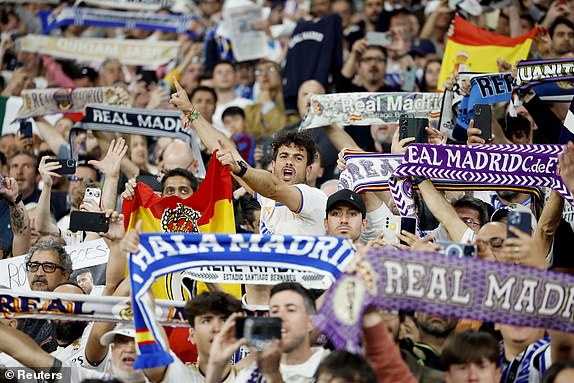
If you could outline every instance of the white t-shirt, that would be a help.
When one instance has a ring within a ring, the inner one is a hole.
[[[239,107],[243,109],[248,105],[255,103],[251,100],[246,98],[237,97],[231,101],[227,103],[217,105],[214,113],[212,119],[212,125],[217,129],[225,134],[230,138],[230,133],[224,128],[222,119],[222,115],[225,110],[230,107],[235,106]]]
[[[301,205],[297,212],[292,212],[288,207],[273,200],[262,196],[256,193],[255,195],[257,200],[261,205],[260,224],[260,234],[266,234],[289,235],[325,235],[324,221],[326,208],[327,197],[324,192],[316,188],[303,184],[298,184],[294,185],[301,193]]]
[[[284,382],[295,383],[313,383],[316,370],[321,362],[330,352],[329,350],[320,347],[312,349],[313,353],[309,359],[303,363],[296,365],[288,365],[281,363],[280,366],[280,372]],[[241,371],[233,382],[234,383],[247,383],[256,368],[256,364],[253,365]]]
[[[109,352],[102,362],[96,366],[91,365],[86,359],[85,352],[90,332],[94,323],[90,323],[85,329],[80,339],[65,347],[58,347],[51,355],[62,361],[67,361],[80,367],[102,372],[104,371],[111,353]]]
[[[201,372],[196,364],[184,364],[175,354],[171,353],[174,358],[174,362],[169,365],[167,370],[161,383],[179,383],[183,382],[188,383],[204,383],[206,379],[205,375]],[[227,377],[221,381],[227,383],[233,381],[237,374],[237,373],[233,365]]]

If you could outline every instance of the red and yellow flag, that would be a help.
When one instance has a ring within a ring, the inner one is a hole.
[[[447,42],[439,77],[439,88],[442,90],[442,86],[452,73],[466,72],[489,73],[498,73],[497,58],[501,58],[513,65],[518,61],[527,58],[533,40],[537,33],[537,27],[525,34],[514,38],[496,34],[480,28],[464,20],[461,16],[456,16],[454,22],[455,33]]]
[[[223,167],[215,157],[214,153],[206,173],[206,177],[198,189],[188,198],[184,200],[175,196],[161,198],[149,187],[142,183],[138,183],[135,196],[131,201],[123,200],[122,212],[126,218],[126,231],[134,227],[138,220],[142,219],[142,232],[190,232],[213,233],[235,233],[234,212],[232,198],[232,179],[228,167]],[[179,275],[170,274],[157,280],[152,287],[155,298],[163,299],[177,299],[187,295],[180,282]],[[224,289],[237,297],[241,296],[241,285],[223,285]],[[199,291],[204,289],[202,282],[199,286]]]

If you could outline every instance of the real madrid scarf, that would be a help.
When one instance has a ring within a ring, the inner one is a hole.
[[[515,81],[515,89],[518,93],[522,93],[527,89],[533,86],[549,82],[568,81],[574,80],[574,59],[570,58],[565,59],[542,60],[520,61],[517,65],[517,73]]]
[[[410,144],[407,149],[402,163],[393,172],[394,178],[415,177],[436,178],[456,181],[471,182],[478,182],[490,185],[542,187],[546,187],[556,190],[568,201],[573,202],[572,196],[557,173],[558,155],[563,149],[561,145],[475,145],[471,146],[449,145]]]
[[[359,340],[363,313],[370,306],[393,310],[412,310],[425,313],[521,326],[551,329],[567,332],[574,332],[574,275],[466,257],[451,257],[435,253],[424,253],[386,248],[372,247],[363,260],[357,264],[355,274],[342,274],[328,293],[319,313],[314,318],[315,326],[326,334],[337,348],[343,348],[353,352],[360,352]]]
[[[136,330],[136,342],[139,353],[134,368],[150,368],[167,365],[173,361],[173,357],[165,351],[166,347],[156,323],[151,303],[152,297],[149,291],[153,282],[160,276],[195,267],[214,265],[244,265],[282,267],[302,270],[325,275],[334,280],[345,268],[354,257],[355,249],[350,241],[340,237],[326,236],[293,236],[234,234],[163,233],[165,234],[141,234],[139,252],[129,255],[129,271],[131,283],[133,313]]]
[[[347,150],[343,152],[346,163],[346,167],[339,177],[339,189],[348,189],[358,192],[372,192],[392,190],[392,183],[393,173],[405,160],[403,155],[368,152],[353,150]],[[506,190],[511,189],[526,193],[535,193],[540,199],[541,195],[538,189],[529,185],[513,186],[506,184],[495,184],[478,181],[473,181],[470,176],[463,180],[453,180],[436,177],[430,177],[435,187],[440,190]]]
[[[82,61],[102,62],[111,57],[118,59],[122,63],[128,65],[142,65],[148,67],[156,67],[166,63],[176,58],[179,50],[179,43],[168,41],[126,40],[121,40],[102,38],[70,38],[29,34],[16,40],[17,49],[22,51],[43,54],[63,59]]]
[[[117,87],[88,87],[86,88],[56,88],[25,90],[22,93],[22,105],[18,111],[17,118],[23,119],[61,113],[73,113],[82,112],[84,108],[87,104],[103,104],[126,105],[130,97],[123,88]]]
[[[190,15],[186,15],[166,14],[148,11],[149,12],[127,12],[108,9],[77,7],[63,7],[57,11],[43,10],[40,14],[44,34],[49,34],[53,29],[69,25],[105,27],[115,27],[133,29],[156,30],[181,34],[186,33],[195,38],[195,25],[197,17]]]
[[[333,124],[348,125],[367,125],[379,123],[398,123],[400,115],[407,113],[414,117],[429,118],[439,118],[442,98],[442,93],[414,93],[400,92],[398,93],[343,93],[312,96],[310,105],[306,116],[301,125],[302,129],[314,128]]]
[[[0,307],[4,318],[34,318],[39,319],[116,322],[131,323],[133,319],[131,301],[129,297],[104,296],[97,296],[34,291],[30,292],[16,292],[12,290],[0,289]],[[156,318],[163,326],[187,327],[188,323],[183,308],[185,303],[167,300],[156,300]]]
[[[177,111],[158,109],[128,108],[119,106],[101,105],[92,105],[85,108],[84,118],[74,126],[70,133],[70,146],[72,150],[72,157],[77,156],[77,151],[74,144],[79,130],[90,130],[142,135],[154,137],[170,137],[180,139],[190,143],[194,156],[199,162],[199,166],[196,176],[203,178],[205,175],[205,169],[199,148],[200,146],[199,139],[191,129],[184,128],[180,120],[181,113]]]

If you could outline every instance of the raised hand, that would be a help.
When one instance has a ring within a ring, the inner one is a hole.
[[[121,161],[127,152],[128,148],[124,139],[120,137],[117,141],[114,138],[111,142],[105,157],[101,160],[91,160],[87,162],[95,167],[108,177],[118,177],[120,172],[120,167]]]
[[[230,148],[228,143],[223,141],[219,139],[218,141],[220,149],[218,151],[216,155],[217,159],[221,164],[223,166],[229,166],[232,173],[238,173],[241,171],[241,167],[237,163],[237,161],[233,155],[234,151],[232,148]]]
[[[125,185],[125,189],[123,193],[121,194],[121,198],[124,200],[131,200],[135,197],[135,193],[137,184],[135,180],[136,179],[130,179]]]
[[[48,156],[43,156],[40,162],[38,170],[45,187],[52,188],[54,178],[59,178],[62,176],[54,171],[61,168],[61,164],[57,162],[47,162],[47,160],[51,158]]]
[[[447,140],[447,136],[439,131],[439,130],[435,128],[431,128],[427,126],[425,129],[427,133],[428,137],[428,143],[431,144],[446,144]]]
[[[470,145],[486,144],[487,142],[482,138],[480,136],[482,132],[479,128],[474,128],[474,121],[472,118],[469,123],[469,126],[467,130],[467,145],[472,146]],[[495,139],[495,135],[493,134],[490,141],[487,141],[491,142]]]
[[[172,104],[184,113],[194,113],[195,109],[190,100],[187,93],[183,87],[179,83],[175,77],[174,80],[174,84],[176,89],[176,93],[171,94],[170,103]]]
[[[109,219],[109,230],[105,233],[101,233],[100,235],[105,238],[111,241],[117,241],[122,239],[125,233],[124,224],[124,215],[117,212],[111,209],[105,210],[105,214]]]
[[[405,154],[406,152],[408,143],[415,141],[415,137],[407,137],[401,140],[399,140],[399,133],[400,129],[397,128],[393,136],[391,148],[391,153],[394,154]]]

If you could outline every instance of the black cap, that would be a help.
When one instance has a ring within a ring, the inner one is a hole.
[[[366,207],[361,197],[356,193],[348,189],[342,189],[333,194],[328,198],[326,208],[327,213],[334,208],[337,203],[343,202],[347,203],[353,206],[361,212],[363,219],[366,215]]]

